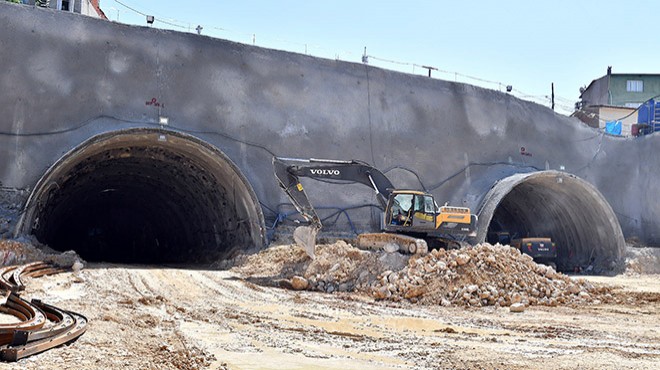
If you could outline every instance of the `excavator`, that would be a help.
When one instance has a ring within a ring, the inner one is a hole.
[[[386,249],[398,250],[404,253],[423,254],[428,252],[429,247],[451,249],[462,246],[464,238],[476,236],[477,216],[473,214],[469,208],[437,205],[432,194],[418,190],[396,189],[391,182],[381,171],[362,161],[354,160],[309,159],[273,157],[274,172],[280,186],[284,190],[299,213],[309,222],[309,226],[301,226],[295,229],[293,236],[296,243],[304,249],[310,257],[314,258],[317,233],[323,226],[300,181],[301,176],[335,184],[360,183],[373,189],[383,211],[381,227],[384,232],[359,234],[357,240],[358,247],[365,249]]]

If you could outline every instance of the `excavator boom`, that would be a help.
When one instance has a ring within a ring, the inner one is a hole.
[[[314,226],[321,227],[321,223],[300,182],[299,177],[306,177],[319,180],[353,182],[361,183],[372,188],[375,192],[384,211],[390,195],[394,188],[391,182],[382,172],[366,163],[357,160],[345,161],[340,160],[284,158],[274,157],[273,164],[276,176],[280,185],[290,198],[298,211]]]
[[[387,201],[393,189],[392,183],[382,172],[366,163],[355,160],[347,161],[341,160],[285,158],[273,157],[273,164],[276,177],[280,186],[288,196],[297,210],[311,225],[296,228],[293,235],[296,243],[302,246],[310,256],[314,256],[315,242],[316,236],[322,225],[319,217],[309,200],[299,179],[301,177],[307,177],[319,180],[345,182],[357,182],[371,187],[375,192],[384,211]]]
[[[355,160],[346,161],[341,160],[283,158],[273,157],[273,164],[276,176],[280,185],[302,216],[309,222],[311,226],[300,226],[294,232],[294,238],[313,258],[316,235],[323,225],[300,182],[300,176],[333,183],[361,183],[373,189],[382,208],[386,213],[385,234],[367,234],[359,239],[366,245],[378,247],[388,244],[395,244],[409,252],[423,253],[427,248],[425,241],[409,235],[430,235],[446,229],[455,235],[465,235],[472,231],[475,217],[468,208],[443,206],[438,208],[430,194],[414,190],[396,190],[391,182],[382,172],[366,163]],[[407,220],[400,223],[394,212],[398,210],[397,217],[405,217],[400,213],[402,205],[406,205]]]

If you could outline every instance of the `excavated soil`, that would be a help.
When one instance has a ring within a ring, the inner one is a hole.
[[[614,299],[607,286],[596,286],[582,279],[572,279],[548,266],[537,264],[527,255],[509,246],[482,244],[451,251],[435,250],[425,255],[404,255],[397,252],[373,251],[360,250],[340,240],[334,244],[317,246],[315,258],[309,259],[301,248],[293,246],[279,246],[235,262],[239,266],[234,270],[243,274],[247,279],[264,284],[274,284],[299,290],[314,290],[328,292],[361,292],[380,300],[403,301],[428,305],[495,306],[499,307],[540,305],[555,306],[562,304],[596,304]]]
[[[483,369],[574,368],[599,369],[651,369],[660,362],[660,276],[633,272],[613,277],[567,276],[537,265],[506,247],[483,245],[457,251],[436,252],[423,257],[357,250],[344,242],[320,246],[312,262],[301,249],[291,245],[275,246],[256,254],[231,261],[233,268],[224,270],[115,265],[100,263],[87,264],[82,271],[29,279],[23,297],[42,299],[63,308],[83,313],[90,319],[88,331],[77,342],[13,363],[0,364],[0,369],[112,369],[428,369],[451,368]],[[511,312],[517,302],[524,312]],[[24,258],[19,250],[15,258]]]

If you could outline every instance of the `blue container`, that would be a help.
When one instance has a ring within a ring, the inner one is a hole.
[[[653,123],[653,132],[660,131],[660,102],[656,102],[654,106],[652,121]]]
[[[638,112],[638,123],[651,125],[655,118],[656,102],[652,99],[651,99],[640,106]]]

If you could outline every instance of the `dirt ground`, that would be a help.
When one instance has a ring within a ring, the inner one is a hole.
[[[594,369],[652,369],[660,364],[660,275],[632,273],[611,277],[581,277],[598,286],[604,285],[615,299],[553,306],[531,305],[521,313],[510,312],[508,307],[476,307],[418,304],[408,301],[377,300],[364,292],[341,292],[297,291],[271,285],[287,286],[286,280],[273,279],[276,273],[281,277],[283,271],[267,266],[221,270],[97,264],[88,264],[79,274],[67,273],[28,280],[24,297],[41,299],[57,306],[82,313],[90,320],[88,331],[77,342],[13,363],[0,363],[0,369],[339,369],[524,369],[533,368],[556,369],[571,368]]]

